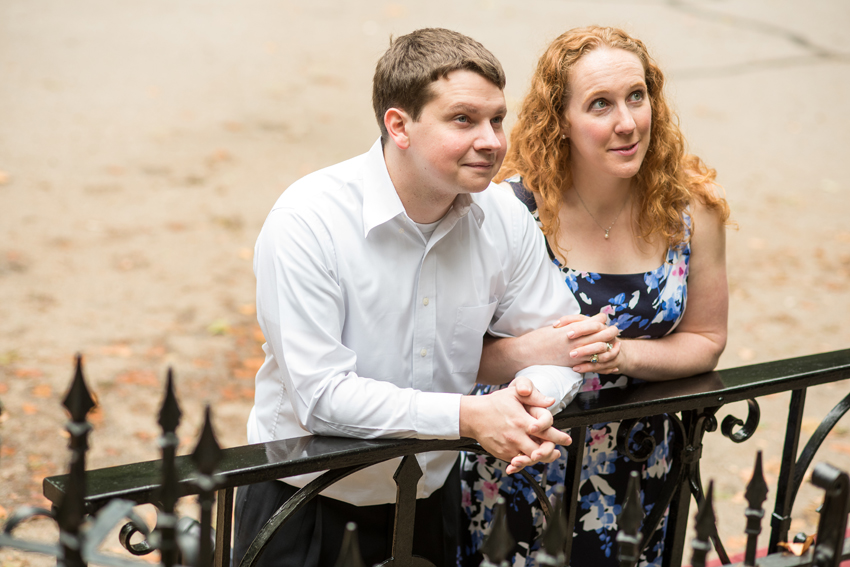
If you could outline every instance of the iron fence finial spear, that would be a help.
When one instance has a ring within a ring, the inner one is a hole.
[[[639,488],[639,476],[637,471],[632,471],[628,482],[626,499],[618,519],[618,532],[616,538],[618,545],[618,557],[621,567],[629,567],[636,564],[640,557],[642,538],[640,528],[645,516],[641,500]]]
[[[339,556],[333,567],[365,567],[360,551],[357,533],[357,525],[353,522],[348,522],[345,527],[345,530]]]
[[[179,440],[176,434],[176,430],[179,425],[182,414],[174,390],[174,377],[172,368],[168,368],[165,391],[158,422],[162,429],[160,444],[162,455],[162,476],[159,496],[162,506],[162,513],[158,519],[157,524],[160,535],[159,549],[164,567],[170,567],[178,562],[178,552],[176,527],[177,519],[174,513],[176,502],[179,497],[179,488],[177,480],[175,460]]]
[[[691,563],[691,567],[705,567],[706,557],[708,552],[711,548],[710,539],[716,528],[715,524],[716,518],[713,509],[713,481],[710,481],[707,493],[695,517],[695,526],[696,536],[692,542],[693,551]]]
[[[566,563],[565,548],[567,531],[565,503],[565,488],[563,484],[559,484],[554,487],[554,500],[553,511],[542,536],[542,549],[538,556],[538,564],[542,567],[563,567]]]
[[[748,507],[745,511],[747,522],[745,530],[747,537],[746,549],[744,562],[745,566],[753,567],[755,564],[758,536],[761,532],[761,524],[764,514],[763,503],[767,500],[768,487],[763,474],[762,461],[762,452],[758,450],[752,478],[746,488],[745,497],[748,503]]]
[[[68,409],[70,420],[65,426],[70,435],[69,447],[71,452],[67,490],[58,507],[56,518],[60,529],[60,539],[63,557],[58,561],[68,567],[76,567],[85,565],[82,555],[83,541],[79,528],[85,516],[86,475],[86,453],[88,449],[87,437],[92,428],[86,419],[87,415],[96,405],[85,382],[82,367],[82,355],[77,353],[75,363],[75,374],[68,392],[63,401],[63,405]]]
[[[200,490],[199,501],[201,508],[201,515],[199,543],[196,564],[199,567],[210,565],[210,559],[213,553],[212,536],[212,507],[214,496],[214,492],[218,485],[218,480],[215,474],[218,464],[222,457],[222,450],[216,438],[212,425],[210,405],[206,405],[204,423],[199,440],[191,457],[197,468],[199,473],[196,483]]]
[[[511,535],[507,526],[506,509],[506,502],[503,496],[498,496],[494,510],[490,533],[480,549],[485,558],[480,567],[510,567],[509,556],[515,545],[515,541]]]

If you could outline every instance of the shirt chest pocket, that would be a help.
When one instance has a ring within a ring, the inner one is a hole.
[[[452,339],[450,354],[452,373],[477,373],[479,367],[483,343],[483,337],[498,306],[498,299],[484,305],[460,307],[457,312],[457,318]]]

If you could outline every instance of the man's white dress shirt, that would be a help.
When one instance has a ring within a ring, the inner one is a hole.
[[[542,233],[525,207],[508,191],[495,185],[480,194],[461,194],[427,240],[407,215],[389,176],[379,139],[368,153],[301,178],[283,193],[268,216],[256,243],[254,265],[257,282],[257,314],[265,339],[265,360],[256,377],[255,403],[248,421],[248,440],[253,443],[313,434],[366,438],[458,439],[460,397],[470,392],[476,381],[484,334],[515,336],[551,323],[562,315],[580,312],[577,304],[546,254]],[[333,485],[322,494],[360,506],[395,502],[396,490],[392,477],[399,461],[395,460],[370,467]],[[551,411],[559,411],[575,395],[582,377],[566,367],[536,366],[519,373],[530,377],[539,389],[557,400]],[[424,474],[418,485],[418,498],[425,498],[441,487],[457,456],[456,452],[437,452],[417,455]],[[286,478],[285,482],[302,487],[317,474]]]

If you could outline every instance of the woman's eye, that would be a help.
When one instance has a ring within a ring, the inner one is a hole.
[[[635,102],[644,100],[645,95],[643,91],[635,91],[630,95],[630,99]]]
[[[603,99],[598,99],[591,103],[591,109],[595,110],[599,110],[603,109],[607,106],[607,102]]]

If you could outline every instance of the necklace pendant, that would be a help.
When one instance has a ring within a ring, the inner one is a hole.
[[[607,230],[606,229],[604,237],[605,239],[609,239],[609,231]]]

